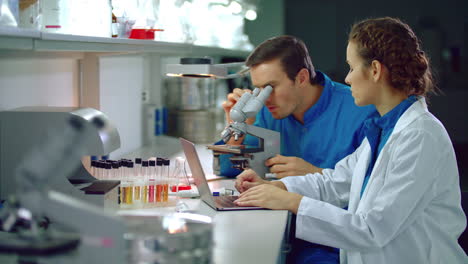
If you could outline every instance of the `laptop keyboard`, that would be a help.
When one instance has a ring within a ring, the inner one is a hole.
[[[216,203],[217,207],[226,208],[234,207],[238,207],[233,201],[239,198],[237,197],[239,196],[215,196],[213,197]]]

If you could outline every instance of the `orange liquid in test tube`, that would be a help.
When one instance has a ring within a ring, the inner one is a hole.
[[[158,202],[162,202],[163,196],[163,186],[162,184],[158,184],[156,188],[157,189],[156,192],[156,201]]]
[[[167,202],[168,200],[169,189],[168,185],[169,186],[168,184],[164,184],[163,187],[163,202]]]

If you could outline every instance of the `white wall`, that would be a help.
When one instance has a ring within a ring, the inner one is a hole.
[[[5,55],[0,58],[0,111],[27,106],[57,106],[76,107],[80,106],[80,77],[78,57],[72,54],[69,59],[65,53],[60,55],[54,54],[42,54],[34,58],[29,58],[25,56]],[[141,94],[143,87],[144,64],[142,56],[135,55],[133,56],[117,56],[101,57],[99,62],[100,66],[100,110],[108,116],[119,132],[121,140],[121,148],[111,153],[111,157],[119,157],[142,146],[142,111]]]
[[[59,59],[36,58],[0,58],[0,110],[8,110],[14,108],[26,106],[79,106],[78,76],[78,64],[76,59],[58,58]]]

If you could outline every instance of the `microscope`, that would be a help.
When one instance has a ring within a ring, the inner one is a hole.
[[[71,118],[78,118],[89,128],[82,144],[86,146],[86,151],[83,156],[78,158],[79,163],[72,172],[63,177],[49,177],[47,180],[50,187],[74,197],[104,208],[117,207],[119,181],[97,181],[86,163],[90,163],[90,155],[98,156],[107,155],[120,147],[120,136],[116,128],[108,117],[100,111],[92,108],[42,106],[27,106],[0,112],[0,200],[5,200],[17,190],[17,182],[15,171],[25,156],[35,147],[54,137],[65,142],[68,138],[60,138],[59,132]],[[92,125],[93,120],[100,120],[101,126]],[[60,169],[50,173],[64,175]],[[54,163],[59,161],[51,160],[46,162]]]
[[[100,111],[92,109],[76,109],[71,111],[62,109],[53,109],[58,111],[34,111],[23,109],[15,113],[33,117],[30,121],[38,126],[49,123],[39,117],[55,120],[54,126],[49,127],[49,132],[47,136],[42,135],[42,140],[30,148],[14,161],[15,168],[10,170],[10,174],[4,175],[2,183],[10,183],[8,199],[0,210],[0,254],[17,254],[19,263],[125,263],[125,242],[123,236],[125,228],[124,222],[118,217],[103,210],[102,206],[94,205],[75,195],[80,191],[70,192],[73,187],[69,175],[81,175],[77,169],[82,168],[81,159],[93,147],[88,143],[97,137],[97,131],[109,135],[103,131],[110,128]],[[20,116],[3,112],[2,125],[9,124],[8,117],[13,115],[17,118]],[[21,139],[18,135],[10,140]],[[4,126],[3,133],[8,130]]]
[[[255,171],[260,177],[264,178],[269,171],[268,167],[263,164],[266,160],[280,153],[280,133],[275,131],[259,127],[245,123],[247,119],[255,116],[259,110],[263,107],[264,103],[271,93],[273,88],[269,85],[262,89],[255,88],[252,93],[244,93],[238,101],[233,107],[230,112],[230,116],[233,122],[225,128],[221,135],[224,142],[227,143],[233,136],[236,141],[241,137],[245,135],[249,135],[258,138],[258,146],[240,145],[211,145],[206,147],[213,150],[214,158],[214,164],[219,164],[219,155],[224,154],[234,154],[230,159],[234,166],[232,167],[244,170],[249,168]]]

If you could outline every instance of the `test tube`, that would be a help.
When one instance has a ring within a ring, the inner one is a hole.
[[[136,171],[137,174],[134,176],[136,180],[135,179],[134,198],[135,202],[140,203],[142,200],[142,194],[141,196],[143,189],[142,191],[144,184],[144,178],[146,174],[147,176],[148,166],[148,161],[142,161],[142,166],[139,173],[138,172],[138,168]]]
[[[135,174],[133,174],[137,177],[141,176],[142,174],[142,159],[140,158],[135,158],[135,162],[134,164],[135,168],[134,166]]]
[[[148,199],[149,203],[156,203],[158,198],[157,190],[158,172],[158,166],[156,166],[154,169],[153,173],[150,176],[150,178],[148,184],[149,191],[148,195]],[[157,165],[157,161],[156,164]]]
[[[101,174],[100,161],[95,161],[95,178],[100,179],[102,179]]]
[[[128,161],[128,172],[127,179],[125,182],[125,203],[129,205],[132,205],[133,203],[133,179],[134,177],[133,173],[134,163],[130,161],[129,163]]]
[[[112,164],[108,162],[106,164],[106,179],[111,179],[112,177]]]
[[[90,174],[94,177],[96,178],[96,161],[92,160],[91,163],[90,170]]]
[[[163,162],[163,184],[163,202],[168,202],[169,188],[169,172],[170,160],[168,159],[164,159]]]
[[[112,179],[115,180],[119,180],[120,178],[120,162],[118,161],[116,161],[112,163],[113,170],[112,171]]]
[[[161,158],[157,158],[156,163],[156,202],[162,202],[163,196],[163,186],[162,175],[163,159]]]
[[[126,183],[127,168],[128,164],[126,160],[122,160],[121,163],[121,173],[120,177],[121,177],[120,181],[119,196],[120,194],[119,200],[122,207],[125,207],[126,203],[126,193],[127,181]]]
[[[151,202],[152,203],[153,203],[155,199],[154,195],[155,191],[154,192],[155,178],[155,173],[156,161],[154,160],[149,160],[149,166],[148,173],[145,177],[145,184],[144,199],[145,203]],[[150,186],[152,186],[151,199],[151,201],[149,200],[150,194],[148,193]],[[153,179],[152,180],[150,185],[149,179]]]

